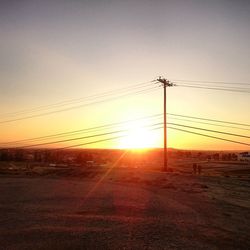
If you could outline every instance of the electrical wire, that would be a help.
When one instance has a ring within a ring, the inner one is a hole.
[[[154,115],[143,117],[136,119],[113,123],[101,125],[102,126],[97,126],[84,129],[77,130],[60,133],[53,134],[49,135],[31,138],[20,140],[1,143],[2,147],[3,145],[7,146],[13,144],[18,144],[26,142],[39,141],[45,140],[53,138],[53,139],[58,138],[64,137],[71,136],[74,134],[82,134],[97,131],[102,131],[108,128],[109,128],[134,121],[141,120],[146,120],[159,119],[164,115],[162,114],[157,114],[155,115]],[[184,120],[176,117],[186,117],[190,119],[195,119],[193,120],[187,120],[185,121],[212,125],[217,126],[226,127],[230,127],[231,129],[231,126],[227,126],[223,124],[224,125],[217,123],[235,124],[243,126],[249,126],[249,124],[238,123],[218,120],[205,118],[176,114],[168,113],[168,116],[175,116],[167,118],[170,119]],[[205,122],[197,121],[197,119],[200,120],[206,120],[216,122],[216,124],[209,123]],[[245,128],[233,127],[233,128],[249,130],[250,129]],[[249,137],[247,136],[243,136],[247,138]]]
[[[221,131],[208,129],[202,128],[191,126],[181,124],[173,123],[166,123],[172,125],[179,126],[187,128],[196,129],[205,131],[209,132],[218,133],[226,135],[234,136],[239,137],[248,138],[249,140],[250,136],[243,135],[239,134],[231,133]]]
[[[13,119],[11,119],[0,121],[0,124],[8,123],[17,121],[29,119],[39,117],[63,112],[71,110],[76,109],[82,108],[87,106],[105,102],[127,96],[134,95],[150,93],[152,93],[154,89],[154,91],[160,89],[156,87],[153,87],[149,88],[142,90],[129,93],[114,97],[98,101],[80,105],[62,109],[57,110],[44,113],[27,116],[22,117]]]
[[[216,119],[212,119],[200,117],[193,116],[183,115],[181,114],[167,113],[168,115],[173,116],[182,117],[194,119],[209,121],[220,123],[232,124],[233,125],[245,126],[250,127],[250,124],[242,123],[235,122],[229,121],[220,120]]]
[[[250,129],[239,127],[225,125],[212,123],[199,121],[195,120],[192,120],[180,118],[172,117],[168,117],[168,121],[170,119],[181,121],[193,123],[203,124],[207,125],[220,127],[227,128],[235,129],[239,130],[243,130],[250,131]]]
[[[226,91],[233,92],[246,93],[250,93],[250,89],[249,91],[247,90],[242,90],[238,89],[240,90],[234,89],[236,90],[227,88],[221,88],[206,86],[202,86],[188,85],[178,84],[175,86],[180,87],[192,88],[205,89],[211,90]]]
[[[228,86],[224,87],[226,86],[217,85],[213,85],[194,83],[184,83],[172,82],[176,84],[175,86],[182,85],[180,86],[185,85],[190,86],[188,85],[194,86],[209,87],[214,88],[218,88],[234,90],[249,91],[250,91],[250,87],[234,87]]]
[[[120,88],[115,90],[108,91],[98,94],[88,96],[79,98],[62,101],[55,103],[47,105],[45,105],[29,109],[22,110],[20,111],[2,114],[0,116],[3,117],[23,114],[32,112],[37,111],[41,111],[45,109],[48,109],[55,108],[71,104],[73,104],[84,101],[88,101],[93,99],[105,97],[108,95],[119,93],[122,91],[127,91],[139,88],[146,87],[151,81],[150,82],[146,82],[133,85],[124,88]]]
[[[65,147],[54,149],[49,149],[53,151],[55,150],[57,151],[59,150],[63,150],[71,148],[73,148],[86,145],[98,143],[107,141],[112,140],[118,139],[128,136],[126,135],[123,135],[119,136],[108,138],[98,140],[90,142],[82,143],[74,145],[72,145]],[[161,129],[164,127],[162,126],[160,127],[159,127],[151,129],[149,130],[156,130]]]
[[[123,129],[123,130],[112,131],[104,133],[91,135],[80,137],[66,139],[62,140],[46,142],[45,143],[33,144],[20,147],[21,148],[28,148],[42,146],[48,145],[61,143],[78,140],[87,139],[95,137],[105,136],[107,135],[120,133],[129,131],[127,129]],[[196,129],[205,131],[210,132],[223,134],[233,136],[243,137],[246,138],[250,138],[249,136],[241,135],[233,133],[229,133],[221,131],[215,130],[207,129],[191,126],[181,124],[173,123],[166,123],[170,125],[178,126],[186,128]],[[150,127],[155,126],[162,125],[162,123],[156,123],[143,127]],[[227,140],[232,142],[232,140],[224,139]],[[247,145],[247,143],[244,144]]]
[[[79,133],[86,133],[109,128],[123,124],[129,123],[130,122],[134,122],[140,120],[146,120],[159,119],[164,114],[157,114],[153,115],[142,117],[136,119],[132,119],[120,122],[111,123],[102,125],[100,126],[96,126],[83,129],[70,131],[66,132],[58,133],[44,136],[29,138],[21,140],[13,141],[2,143],[0,143],[2,145],[7,145],[11,144],[27,142],[34,141],[38,141],[46,139],[62,137],[67,136],[71,136],[72,134]]]
[[[225,141],[229,142],[243,145],[250,146],[250,144],[248,143],[246,143],[238,141],[227,139],[219,137],[209,135],[205,134],[203,134],[195,132],[182,129],[169,126],[168,128],[184,132],[193,134],[202,136],[211,138]]]
[[[107,135],[120,133],[129,131],[128,129],[124,129],[122,130],[112,131],[104,133],[91,135],[80,137],[72,138],[61,140],[49,142],[41,143],[37,144],[33,144],[20,147],[21,148],[28,148],[42,146],[61,143],[72,141],[86,139],[90,138],[103,136]],[[143,128],[146,127],[152,127],[158,125],[162,125],[162,123],[158,123],[150,125],[147,126],[143,126]]]
[[[244,82],[234,82],[218,81],[211,81],[195,80],[190,80],[176,79],[171,80],[174,82],[184,82],[199,83],[206,83],[217,84],[232,85],[250,85],[250,83]]]

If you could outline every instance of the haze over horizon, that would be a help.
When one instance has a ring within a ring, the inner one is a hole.
[[[154,80],[161,74],[169,80],[184,79],[197,81],[232,82],[234,87],[243,88],[236,83],[250,83],[250,29],[250,2],[245,0],[236,1],[226,0],[209,1],[187,0],[143,0],[115,1],[107,0],[59,1],[55,0],[47,1],[14,1],[0,1],[0,88],[0,111],[1,117],[0,142],[12,141],[64,132],[106,124],[114,123],[162,113],[163,95],[162,89],[137,95],[132,95],[64,112],[7,123],[1,123],[7,119],[4,114],[20,111],[73,99],[91,96]],[[250,124],[250,116],[249,112],[250,102],[249,93],[178,87],[167,88],[167,112],[172,113]],[[168,148],[202,149],[245,150],[249,147],[168,129]],[[151,138],[145,146],[162,147],[162,131],[155,130],[138,133],[142,126],[148,126],[147,122],[137,122],[121,127],[124,129],[135,128],[124,141],[108,141],[93,145],[93,147],[114,148],[121,146],[141,147],[144,142],[139,140],[146,136]],[[237,130],[233,133],[249,135],[249,131]],[[231,128],[216,128],[228,132],[232,132]],[[248,143],[249,139],[236,138]],[[168,122],[177,122],[170,118]],[[137,144],[132,138],[137,137]],[[207,128],[209,125],[198,125]],[[190,126],[198,126],[191,122]],[[212,83],[205,84],[212,87]]]

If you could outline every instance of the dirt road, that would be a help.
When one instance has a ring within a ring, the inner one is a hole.
[[[237,185],[232,180],[194,177],[175,175],[162,178],[156,178],[151,182],[134,178],[132,181],[112,178],[105,180],[94,190],[97,180],[92,181],[62,178],[58,179],[40,178],[11,178],[5,177],[0,179],[0,235],[1,249],[250,249],[250,229],[249,183]],[[242,192],[242,197],[236,193],[232,197],[232,190],[236,192]],[[240,197],[244,202],[239,202]]]

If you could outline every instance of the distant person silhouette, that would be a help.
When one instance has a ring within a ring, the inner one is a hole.
[[[193,163],[193,173],[196,174],[197,172],[197,164],[195,163]]]

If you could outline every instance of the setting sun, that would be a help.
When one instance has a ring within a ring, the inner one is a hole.
[[[120,139],[119,144],[118,143],[119,148],[136,149],[141,149],[152,148],[157,146],[158,140],[157,133],[153,130],[152,129],[143,127],[138,124],[134,125],[129,130],[128,135]]]

